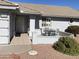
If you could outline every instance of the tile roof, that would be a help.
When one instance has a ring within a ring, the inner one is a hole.
[[[33,14],[39,14],[41,13],[37,10],[30,8],[23,4],[19,4],[19,6],[21,13]]]
[[[63,17],[74,17],[79,18],[79,12],[76,10],[66,6],[56,6],[46,5],[36,4],[22,3],[18,3],[20,8],[20,10],[22,10],[26,13],[32,13],[37,14],[35,13],[39,14],[38,13],[42,15],[43,16],[50,16]]]
[[[0,5],[11,6],[19,6],[19,8],[21,12],[21,13],[34,14],[39,14],[43,16],[49,16],[54,17],[52,16],[59,17],[68,17],[75,18],[79,18],[79,12],[76,10],[66,6],[57,6],[47,5],[35,4],[25,3],[21,3],[15,4],[17,3],[10,2],[6,0],[0,0]]]

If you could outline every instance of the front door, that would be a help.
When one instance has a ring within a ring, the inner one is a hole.
[[[17,16],[16,19],[16,33],[24,33],[25,31],[25,16]]]
[[[16,23],[15,27],[16,33],[27,33],[28,32],[29,24],[29,16],[22,15],[18,15],[16,18],[16,20],[15,25]]]

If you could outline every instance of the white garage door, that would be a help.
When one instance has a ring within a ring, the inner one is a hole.
[[[9,18],[8,17],[4,18],[3,17],[1,18],[0,16],[0,44],[8,44],[9,42],[9,37],[10,39],[9,32],[10,32],[9,29]]]
[[[68,21],[53,21],[52,24],[52,28],[55,29],[59,29],[59,30],[64,32],[64,30],[68,27],[70,22]]]
[[[79,27],[79,22],[72,22],[71,25],[78,25]]]

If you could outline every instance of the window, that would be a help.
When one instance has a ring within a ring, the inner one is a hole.
[[[50,27],[51,22],[51,18],[43,18],[42,21],[42,27]]]

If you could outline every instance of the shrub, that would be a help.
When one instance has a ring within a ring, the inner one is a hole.
[[[77,33],[78,35],[79,33],[79,26],[73,25],[75,26],[68,26],[68,28],[64,31],[67,32],[74,34],[75,37]]]
[[[59,51],[60,52],[70,55],[78,55],[79,53],[79,45],[75,40],[75,39],[68,37],[60,37],[58,41],[55,43],[54,43],[53,47],[54,49]]]
[[[62,42],[59,42],[55,43],[53,47],[57,50],[61,52],[63,51],[64,52],[65,51],[65,47]]]

